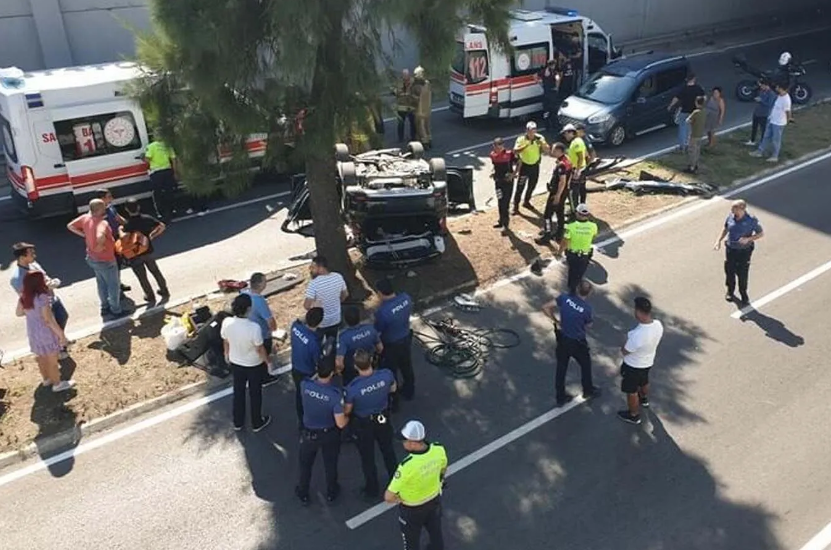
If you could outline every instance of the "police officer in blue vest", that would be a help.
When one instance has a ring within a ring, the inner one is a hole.
[[[301,382],[313,376],[321,356],[321,343],[316,331],[323,318],[323,308],[316,307],[309,309],[306,313],[304,322],[299,319],[295,320],[290,328],[291,361],[292,365],[291,375],[295,386],[296,408],[298,424],[302,426],[303,412],[303,405],[301,397]]]
[[[383,348],[377,330],[371,324],[360,324],[360,314],[358,308],[353,305],[344,310],[344,318],[347,328],[341,331],[338,337],[336,361],[336,371],[341,373],[345,387],[357,376],[353,360],[355,353],[359,350],[369,351],[371,358],[374,353],[382,353]]]
[[[395,293],[390,279],[382,279],[375,284],[382,302],[375,314],[375,327],[379,334],[384,347],[380,367],[390,369],[396,376],[401,373],[402,381],[399,391],[393,396],[401,395],[404,399],[411,400],[414,396],[415,382],[411,354],[412,332],[410,328],[410,317],[412,312],[413,302],[410,296],[406,293]],[[393,398],[393,405],[397,407],[397,401]]]
[[[395,376],[387,369],[373,370],[371,353],[365,350],[357,350],[354,357],[354,364],[359,374],[347,387],[345,393],[345,413],[350,416],[350,426],[354,426],[357,436],[357,445],[361,460],[365,483],[362,493],[367,499],[376,499],[379,495],[378,475],[375,459],[375,444],[379,447],[388,476],[385,486],[394,474],[398,464],[393,445],[394,432],[390,421],[389,398],[396,390]]]
[[[565,392],[565,379],[570,359],[574,358],[580,366],[584,400],[600,396],[600,389],[592,384],[591,358],[585,330],[592,325],[593,317],[592,306],[586,302],[593,288],[587,280],[581,280],[577,286],[576,291],[562,294],[555,300],[544,305],[542,310],[555,321],[556,353],[556,363],[555,385],[557,406],[562,406],[573,400],[573,396]],[[560,320],[557,324],[556,313],[558,309],[560,313]]]
[[[306,506],[309,502],[309,492],[312,470],[318,451],[322,453],[327,487],[326,500],[332,503],[340,493],[337,468],[341,442],[340,430],[348,425],[348,418],[344,412],[344,400],[342,390],[332,384],[334,373],[334,362],[322,361],[317,366],[317,373],[315,377],[306,379],[300,382],[303,405],[303,426],[301,432],[299,455],[300,472],[299,481],[295,491],[302,504]]]

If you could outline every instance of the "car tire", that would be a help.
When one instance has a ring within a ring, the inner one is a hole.
[[[422,143],[419,141],[412,141],[408,143],[406,152],[410,154],[411,158],[415,160],[419,160],[423,158],[424,150]]]
[[[335,158],[337,162],[347,162],[351,161],[351,156],[349,150],[348,145],[344,143],[336,143],[335,146]]]
[[[610,146],[615,147],[620,147],[627,138],[627,133],[624,127],[617,123],[608,133],[606,141]]]
[[[442,158],[433,158],[429,160],[429,165],[432,178],[435,181],[446,181],[447,175],[445,160]]]
[[[338,167],[339,174],[342,184],[346,187],[358,184],[356,164],[354,162],[339,162]]]

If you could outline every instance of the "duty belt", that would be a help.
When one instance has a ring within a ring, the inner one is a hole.
[[[360,419],[365,421],[369,421],[381,425],[386,424],[389,420],[389,413],[386,409],[378,413],[372,414],[365,417],[357,417]]]
[[[578,251],[570,250],[570,249],[565,252],[568,254],[570,254],[578,256],[591,256],[593,251],[592,250],[586,251]]]

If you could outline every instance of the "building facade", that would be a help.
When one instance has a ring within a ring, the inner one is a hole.
[[[134,53],[134,29],[146,30],[151,22],[146,0],[0,0],[0,67],[15,66],[29,70],[98,63],[130,58]],[[611,0],[524,0],[524,8],[541,9],[547,4],[568,4],[596,20],[608,32],[612,32],[618,43],[693,29],[712,27],[731,21],[807,10],[825,3],[821,0],[790,0],[785,3],[778,0]],[[415,59],[415,52],[403,51],[399,58],[402,65],[411,65]]]

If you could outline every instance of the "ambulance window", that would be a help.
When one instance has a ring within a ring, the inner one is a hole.
[[[474,50],[466,52],[466,71],[465,75],[467,84],[477,84],[486,81],[489,76],[488,58],[486,50]]]
[[[521,76],[539,73],[546,64],[549,58],[549,45],[546,43],[540,43],[515,48],[512,60],[512,76]]]
[[[10,123],[4,118],[0,116],[0,139],[1,147],[9,161],[14,164],[18,164],[18,159],[14,142],[12,129]]]
[[[451,69],[456,73],[460,75],[465,74],[465,66],[466,54],[463,42],[457,40],[451,65]]]
[[[130,112],[117,112],[91,115],[74,119],[58,121],[54,123],[56,134],[64,161],[71,161],[129,151],[141,149],[141,142],[140,135],[133,116]]]

